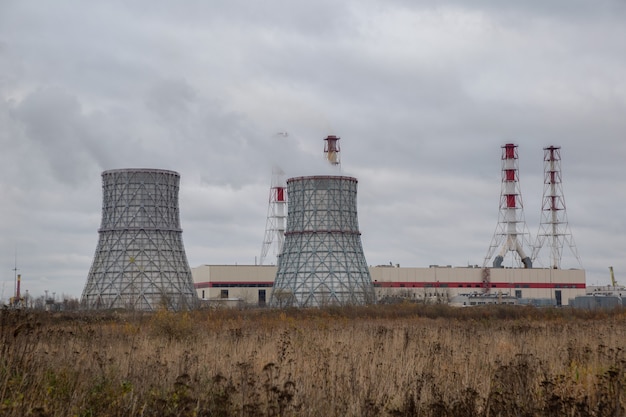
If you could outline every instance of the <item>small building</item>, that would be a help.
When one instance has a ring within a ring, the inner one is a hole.
[[[589,309],[612,309],[626,306],[626,287],[614,285],[612,286],[592,286],[588,288],[586,294],[577,296],[572,300],[570,300],[570,305],[576,308]]]
[[[244,304],[264,307],[269,300],[277,270],[277,266],[261,265],[203,265],[192,269],[192,274],[197,294],[202,304],[212,304],[217,300],[236,299],[241,300]],[[232,300],[226,305],[232,305]]]

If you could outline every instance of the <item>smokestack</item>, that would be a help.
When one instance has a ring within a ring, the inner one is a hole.
[[[324,151],[326,159],[331,165],[336,166],[340,166],[340,151],[339,142],[340,138],[334,135],[329,135],[324,139],[325,143]]]
[[[525,247],[530,248],[526,223],[524,218],[522,197],[519,182],[519,167],[517,145],[510,143],[502,146],[502,180],[499,217],[497,227],[482,267],[486,267],[496,250],[500,249],[493,261],[493,268],[502,268],[505,256],[509,253],[513,253],[518,265],[527,268],[532,268],[531,258],[526,254]]]
[[[21,298],[21,275],[19,274],[17,275],[16,292],[16,301],[17,299],[18,303]]]
[[[583,268],[568,222],[562,184],[561,162],[560,147],[556,146],[549,146],[544,148],[544,185],[540,226],[532,256],[533,263],[537,259],[546,243],[549,248],[549,256],[550,268],[560,269],[564,243],[567,244],[579,267]]]

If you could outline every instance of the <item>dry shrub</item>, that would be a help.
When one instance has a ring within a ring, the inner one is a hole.
[[[397,305],[319,309],[198,311],[179,313],[160,311],[151,314],[128,312],[54,314],[4,310],[0,312],[0,416],[10,416],[269,416],[612,416],[625,415],[626,359],[622,345],[626,335],[626,322],[623,311],[592,313],[565,309],[501,308],[453,309],[443,306]]]
[[[176,340],[179,341],[189,339],[195,335],[194,324],[188,312],[182,312],[178,313],[170,311],[166,309],[161,309],[154,313],[150,320],[149,327],[151,335],[155,337],[165,338],[170,341]]]

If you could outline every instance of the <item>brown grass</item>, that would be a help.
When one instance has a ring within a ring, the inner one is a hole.
[[[590,312],[565,309],[495,308],[450,309],[444,306],[393,305],[387,306],[298,310],[203,311],[180,313],[162,311],[152,314],[110,312],[95,314],[54,314],[4,310],[0,312],[0,416],[448,416],[626,416],[626,312]]]

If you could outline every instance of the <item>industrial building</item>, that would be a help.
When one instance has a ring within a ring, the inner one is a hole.
[[[555,306],[568,305],[570,300],[585,293],[585,271],[581,269],[521,268],[495,268],[432,266],[423,268],[391,266],[369,266],[369,271],[375,291],[375,297],[378,302],[405,300],[428,303],[448,303],[454,296],[467,293],[483,293],[488,289],[491,294],[506,294],[521,299],[552,299]],[[269,303],[277,270],[277,266],[233,265],[204,265],[191,269],[196,290],[199,298],[212,305],[243,304],[254,306],[264,306]]]
[[[626,286],[618,284],[615,278],[613,267],[609,267],[611,282],[611,286],[596,286],[588,287],[585,295],[577,296],[571,303],[575,308],[596,309],[609,309],[626,306]]]

